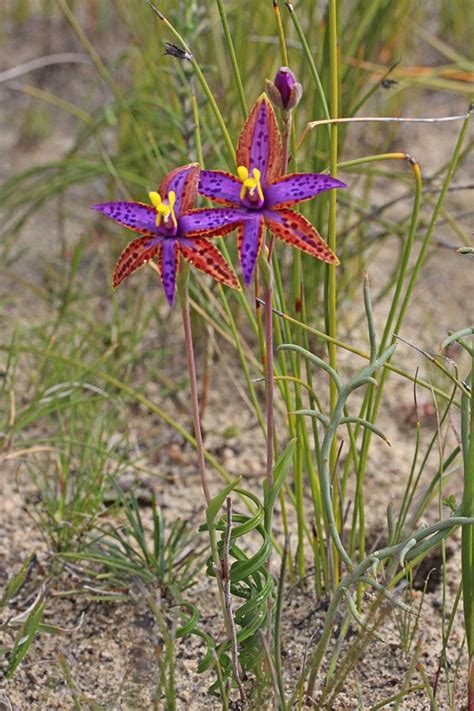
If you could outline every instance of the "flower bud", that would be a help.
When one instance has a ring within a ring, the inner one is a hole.
[[[275,78],[274,83],[280,94],[284,108],[287,108],[291,97],[291,92],[296,83],[296,78],[292,71],[287,67],[283,66],[278,71]]]
[[[291,110],[299,103],[302,93],[302,86],[296,80],[294,73],[288,67],[282,66],[278,71],[273,82],[267,81],[267,89],[270,97],[276,106],[285,111]]]

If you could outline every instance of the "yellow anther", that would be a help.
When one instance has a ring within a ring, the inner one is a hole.
[[[238,176],[241,181],[242,182],[243,182],[248,178],[249,174],[249,172],[247,168],[243,166],[239,166],[237,169]]]
[[[161,198],[160,194],[157,192],[149,192],[149,197],[150,201],[155,208],[159,208],[157,207],[160,206],[162,201]]]
[[[261,171],[255,167],[252,172],[253,177],[249,177],[249,172],[247,168],[243,166],[238,166],[237,171],[238,175],[243,184],[240,195],[240,200],[244,199],[248,191],[251,197],[255,194],[255,190],[257,190],[258,197],[263,203],[264,197],[261,182]]]
[[[170,191],[167,197],[167,201],[163,201],[158,192],[149,192],[149,198],[153,206],[157,210],[156,222],[156,226],[159,227],[163,217],[166,224],[171,216],[174,227],[177,227],[177,222],[174,210],[174,206],[176,202],[176,195],[174,191]]]

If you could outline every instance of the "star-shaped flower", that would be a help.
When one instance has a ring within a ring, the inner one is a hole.
[[[196,162],[173,170],[166,175],[157,192],[149,192],[151,205],[138,202],[111,202],[95,205],[93,209],[98,210],[118,223],[142,235],[127,246],[121,255],[114,270],[112,285],[117,286],[145,263],[153,259],[157,261],[167,301],[171,306],[174,300],[177,272],[181,256],[198,269],[208,274],[221,283],[236,289],[241,289],[236,275],[215,246],[209,241],[210,237],[222,236],[233,230],[242,219],[239,210],[222,208],[191,209],[196,200],[200,169]]]
[[[282,143],[276,117],[268,97],[264,93],[254,105],[242,129],[237,149],[237,177],[222,171],[200,171],[199,193],[211,200],[228,206],[240,212],[241,220],[238,229],[238,245],[244,280],[246,285],[250,284],[258,255],[263,243],[265,226],[277,237],[297,248],[331,264],[338,264],[339,260],[307,219],[289,208],[302,201],[310,199],[323,191],[347,187],[344,183],[328,175],[311,173],[298,173],[281,176]]]

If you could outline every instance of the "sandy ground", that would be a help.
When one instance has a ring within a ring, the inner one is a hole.
[[[68,571],[50,581],[46,620],[65,629],[62,635],[40,635],[13,680],[0,680],[0,711],[71,709],[75,708],[58,659],[64,654],[86,709],[89,698],[108,711],[152,709],[158,677],[157,656],[162,650],[162,637],[147,604],[138,590],[129,602],[99,604],[80,597],[60,595],[76,585]],[[370,640],[362,658],[349,673],[347,684],[331,708],[343,711],[357,708],[357,685],[366,708],[398,691],[415,650],[431,682],[435,678],[441,648],[440,621],[443,587],[436,574],[426,593],[410,650],[402,650],[400,643],[401,614],[387,611],[380,630],[384,641]],[[264,470],[264,446],[256,421],[240,401],[237,389],[229,385],[229,370],[240,387],[246,387],[230,350],[221,348],[214,364],[210,399],[204,424],[207,448],[218,457],[232,474],[243,474],[248,485],[256,488]],[[474,286],[472,274],[452,251],[438,245],[432,252],[420,278],[403,331],[404,336],[434,351],[448,332],[466,326],[470,315],[467,303]],[[413,451],[413,386],[393,377],[386,386],[382,427],[393,445],[390,450],[382,443],[373,446],[367,477],[367,527],[375,544],[384,528],[387,502],[398,505],[408,476]],[[30,553],[35,552],[38,560],[25,594],[18,598],[18,612],[30,602],[26,593],[47,576],[51,561],[47,548],[27,512],[24,499],[33,493],[18,472],[18,459],[8,459],[8,450],[0,468],[0,586]],[[193,451],[162,425],[154,424],[155,434],[163,441],[158,462],[145,462],[155,473],[140,478],[140,487],[155,492],[169,521],[178,515],[194,522],[203,520],[203,508]],[[0,115],[0,178],[5,178],[21,168],[64,153],[70,142],[70,123],[56,124],[52,133],[35,145],[24,145],[19,138],[17,117],[30,100],[2,89],[3,109]],[[289,685],[301,667],[307,645],[318,636],[324,617],[324,605],[314,603],[310,576],[305,585],[292,591],[285,601],[283,640],[284,659]],[[176,644],[177,707],[184,710],[217,709],[221,706],[205,693],[210,680],[197,674],[198,643],[187,639]],[[403,129],[393,150],[407,150],[418,158],[426,175],[433,174],[453,148],[456,133],[447,125],[428,129]],[[27,250],[22,262],[13,268],[24,277],[35,278],[37,266],[49,258],[58,229],[54,216],[45,208],[24,230],[15,248]],[[1,324],[10,329],[15,320],[45,318],[31,292],[19,288],[6,274],[2,279],[1,295],[8,298]],[[190,593],[203,611],[203,627],[213,630],[221,626],[212,582],[201,576]],[[83,189],[72,191],[72,211],[63,230],[72,243],[85,229],[76,217],[92,199]],[[387,241],[369,271],[374,294],[390,272],[395,245]],[[444,592],[452,603],[459,581],[459,541],[453,538],[447,545],[449,577]],[[463,637],[461,614],[457,614],[448,649],[448,663],[452,671],[457,664]],[[397,362],[426,376],[428,371],[422,357],[401,344]],[[419,393],[419,405],[424,408],[423,435],[427,441],[436,424],[430,394]],[[345,320],[342,336],[354,343],[365,343],[365,336],[357,318]],[[399,705],[404,710],[430,708],[425,691],[414,692]],[[439,571],[440,556],[433,556],[417,583],[412,605],[420,604],[425,575],[432,569]],[[454,99],[449,107],[435,97],[430,104],[431,113],[464,111],[464,100]],[[467,209],[466,193],[454,193],[447,201],[453,211]],[[438,700],[440,710],[449,709],[444,676],[440,676]],[[143,412],[138,411],[130,418],[130,429],[141,436]],[[457,469],[449,485],[449,493],[461,494],[461,472]],[[228,438],[224,434],[235,418],[238,401],[239,436]],[[15,64],[31,57],[31,48],[15,46]],[[460,709],[463,697],[462,681],[456,690],[453,708]],[[88,68],[79,68],[74,81],[87,81]],[[426,471],[426,484],[437,465],[436,453]],[[184,397],[178,409],[191,429]],[[387,303],[377,305],[376,317],[382,322]],[[352,367],[353,360],[341,353],[342,369]],[[455,179],[459,185],[468,181],[468,167]],[[160,389],[152,385],[147,394],[159,401]],[[440,227],[434,235],[439,242],[445,238],[446,228]],[[353,653],[350,637],[342,655]],[[465,660],[462,656],[459,679],[463,680]],[[420,684],[420,675],[415,671],[411,684]],[[353,309],[360,315],[361,297]],[[277,514],[276,530],[281,531],[281,519]],[[455,435],[451,427],[447,435],[451,443]],[[219,481],[216,475],[212,484],[216,491]],[[3,63],[11,65],[8,51]],[[174,363],[178,372],[185,364]]]

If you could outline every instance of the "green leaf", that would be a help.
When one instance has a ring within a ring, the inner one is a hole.
[[[288,444],[276,463],[273,471],[274,479],[273,486],[269,489],[267,480],[263,483],[264,497],[264,505],[266,517],[266,528],[269,529],[272,514],[276,499],[278,495],[290,468],[293,458],[294,451],[298,440],[294,437]]]
[[[211,500],[206,510],[206,519],[208,527],[212,527],[219,512],[219,511],[227,497],[241,481],[242,477],[239,477],[232,481],[220,492]]]
[[[35,553],[32,553],[25,561],[20,568],[20,569],[16,574],[7,584],[0,600],[0,610],[7,604],[9,600],[15,596],[25,582],[30,567],[35,557]]]
[[[10,654],[9,662],[6,673],[6,678],[11,678],[21,662],[26,655],[31,645],[38,630],[45,608],[45,596],[43,592],[38,598],[26,620],[21,627],[16,637],[13,649]]]

